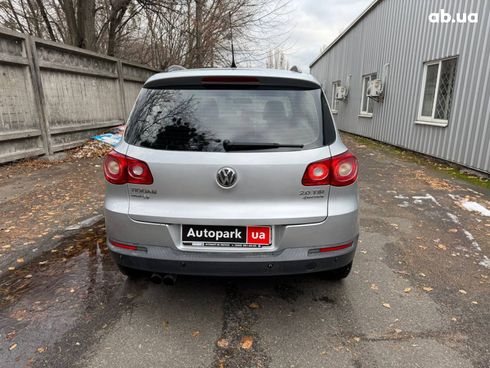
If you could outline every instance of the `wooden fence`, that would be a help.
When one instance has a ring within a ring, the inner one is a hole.
[[[0,30],[0,163],[33,156],[47,155],[80,145],[98,130],[118,125],[124,122],[144,81],[158,70],[141,65],[77,48],[6,30]]]

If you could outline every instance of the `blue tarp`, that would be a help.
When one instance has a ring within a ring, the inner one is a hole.
[[[112,146],[116,146],[121,140],[122,139],[122,135],[121,134],[107,133],[105,134],[98,135],[91,137],[91,138],[108,144]]]

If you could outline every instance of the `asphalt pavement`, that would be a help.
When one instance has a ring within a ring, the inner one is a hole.
[[[450,177],[448,168],[386,146],[346,135],[345,140],[361,161],[360,181],[361,227],[360,242],[351,275],[342,282],[331,281],[319,274],[266,278],[225,278],[179,277],[173,286],[158,285],[144,279],[132,281],[119,274],[105,247],[103,221],[66,230],[65,217],[61,228],[43,240],[43,252],[28,262],[18,262],[0,278],[0,367],[117,367],[121,368],[180,367],[431,367],[490,367],[490,217],[483,209],[490,209],[490,189]],[[2,207],[14,212],[19,197],[34,195],[27,189],[16,196],[6,196]],[[85,217],[95,216],[101,205],[92,200]],[[94,188],[90,190],[99,202],[101,190]],[[90,160],[90,170],[98,164]],[[1,256],[11,258],[6,249]]]

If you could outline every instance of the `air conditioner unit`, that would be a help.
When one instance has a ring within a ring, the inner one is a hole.
[[[335,98],[336,100],[340,100],[342,101],[347,99],[348,93],[348,88],[345,86],[337,86],[336,89]]]
[[[383,94],[383,85],[382,80],[378,79],[375,79],[368,82],[367,91],[367,96],[370,97],[376,98],[377,97],[381,97]]]

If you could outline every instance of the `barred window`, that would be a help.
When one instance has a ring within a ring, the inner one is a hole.
[[[428,62],[424,64],[423,87],[420,102],[420,107],[418,117],[419,122],[425,122],[443,126],[447,125],[450,115],[454,89],[457,62],[457,58],[451,58],[442,60]]]
[[[368,117],[372,116],[373,112],[373,102],[367,95],[367,91],[369,82],[376,79],[377,78],[377,74],[375,73],[371,73],[373,74],[364,75],[362,78],[361,104],[360,115],[363,116],[368,116]]]
[[[336,98],[336,94],[337,86],[338,88],[341,84],[341,82],[340,81],[336,81],[332,83],[332,94],[331,109],[332,113],[336,113],[338,112],[337,107],[338,102]]]

